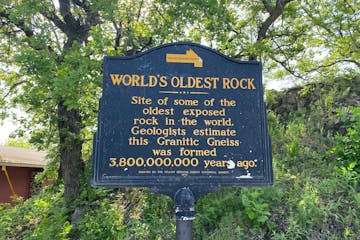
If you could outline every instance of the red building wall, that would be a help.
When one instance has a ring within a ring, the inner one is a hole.
[[[31,174],[33,170],[32,168],[18,167],[6,167],[9,176],[13,186],[16,194],[19,196],[23,197],[25,199],[29,198],[30,190],[30,182]],[[0,202],[4,202],[14,204],[11,199],[12,193],[11,189],[9,185],[4,171],[2,171],[0,166]]]

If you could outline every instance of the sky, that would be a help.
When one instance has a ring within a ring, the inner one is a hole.
[[[0,121],[0,145],[4,145],[9,139],[9,135],[15,131],[18,127],[20,127],[19,123],[18,123],[11,119],[13,118],[7,118],[3,121]],[[17,117],[24,117],[27,115],[19,108],[16,108],[12,109],[12,114],[16,114]]]
[[[4,124],[0,126],[0,145],[1,145],[5,144],[8,140],[9,135],[14,131],[16,130],[17,126],[16,124],[8,119],[7,118],[4,122]]]

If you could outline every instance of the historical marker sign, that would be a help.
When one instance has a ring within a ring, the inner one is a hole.
[[[190,186],[204,191],[208,188],[215,188],[221,186],[263,186],[272,184],[271,147],[266,125],[266,114],[263,96],[261,64],[257,62],[241,62],[233,60],[209,48],[191,43],[174,43],[161,46],[131,57],[105,57],[103,64],[103,93],[100,103],[98,121],[98,131],[95,136],[93,160],[93,185],[115,187],[138,186],[149,187],[161,191],[162,186],[167,189]]]

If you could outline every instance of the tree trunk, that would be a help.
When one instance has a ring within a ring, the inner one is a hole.
[[[70,201],[75,198],[79,195],[80,183],[80,178],[83,174],[84,168],[84,164],[81,157],[82,149],[82,142],[80,134],[81,128],[81,119],[80,114],[78,109],[74,109],[68,110],[63,101],[58,104],[58,123],[60,143],[60,169],[61,173],[64,183],[64,197],[66,201]]]

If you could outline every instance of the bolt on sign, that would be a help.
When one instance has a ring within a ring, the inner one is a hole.
[[[267,131],[265,106],[263,98],[262,71],[260,62],[243,62],[234,60],[211,49],[194,43],[173,43],[160,46],[130,57],[105,57],[103,63],[103,91],[99,106],[98,129],[94,141],[92,186],[123,187],[146,187],[159,192],[172,192],[182,187],[191,187],[196,192],[207,192],[223,186],[266,186],[273,183],[270,139]]]

